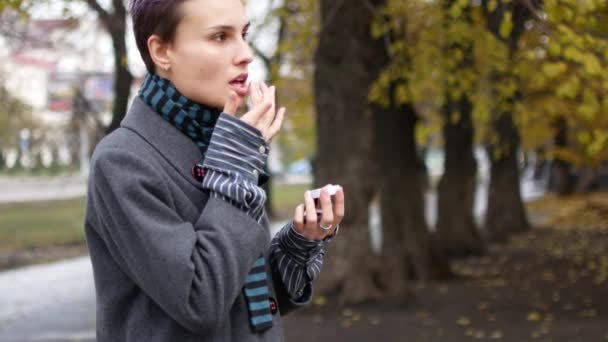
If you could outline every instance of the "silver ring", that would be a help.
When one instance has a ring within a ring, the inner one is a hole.
[[[332,228],[332,224],[328,225],[330,226],[325,227],[321,224],[319,222],[319,227],[324,230],[326,231],[331,229]]]

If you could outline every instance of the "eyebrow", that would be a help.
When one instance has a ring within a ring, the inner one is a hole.
[[[230,31],[234,31],[236,30],[234,26],[226,25],[217,25],[209,28],[207,29],[210,30],[219,30]],[[249,29],[251,23],[249,21],[243,28],[243,30],[245,30]]]

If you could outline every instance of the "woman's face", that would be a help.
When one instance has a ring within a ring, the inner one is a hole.
[[[190,0],[181,4],[182,19],[176,29],[175,40],[167,47],[167,56],[171,65],[168,71],[160,70],[158,74],[172,81],[180,93],[193,101],[222,109],[232,91],[244,99],[247,93],[247,69],[253,58],[253,54],[245,38],[249,26],[244,7],[240,0]]]

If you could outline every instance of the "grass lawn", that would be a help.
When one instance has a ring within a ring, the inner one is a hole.
[[[26,203],[0,204],[0,270],[26,265],[62,259],[86,254],[83,226],[84,208],[84,197],[75,199]]]
[[[285,185],[275,185],[272,189],[272,199],[275,212],[275,220],[286,220],[292,218],[296,206],[304,201],[304,191],[311,189],[309,184],[287,184]]]
[[[60,259],[66,257],[86,253],[86,247],[84,241],[84,230],[83,223],[85,202],[84,198],[66,200],[7,204],[0,204],[0,270],[22,265]],[[273,187],[273,198],[277,219],[283,220],[291,218],[296,205],[303,201],[303,193],[310,187],[305,185],[282,185]]]
[[[0,204],[0,253],[8,253],[25,249],[79,243],[84,242],[83,222],[84,212],[84,198],[66,200],[8,204]]]

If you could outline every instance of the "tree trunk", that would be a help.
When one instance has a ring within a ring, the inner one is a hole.
[[[321,29],[318,48],[315,54],[315,67],[314,81],[317,133],[317,155],[315,171],[315,186],[331,183],[343,185],[346,197],[346,215],[342,223],[341,235],[328,245],[324,268],[316,288],[320,292],[341,289],[341,303],[355,303],[379,298],[381,293],[374,280],[374,274],[377,268],[377,259],[373,255],[370,243],[368,223],[369,219],[368,206],[374,191],[372,156],[372,119],[367,99],[370,86],[382,67],[384,48],[382,42],[371,38],[369,27],[374,14],[363,2],[321,0]],[[380,0],[369,0],[372,6],[382,4]]]
[[[550,182],[550,189],[563,196],[572,194],[574,187],[570,173],[571,163],[566,160],[559,157],[554,158],[551,169]],[[556,132],[554,140],[554,144],[556,148],[568,148],[568,129],[567,120],[562,117],[558,117],[555,122],[554,125]]]
[[[517,158],[517,154],[520,143],[520,137],[513,121],[513,115],[512,110],[507,112],[497,111],[498,116],[493,118],[493,125],[494,131],[498,138],[498,142],[489,146],[488,153],[491,164],[491,176],[488,194],[488,203],[484,231],[490,241],[503,242],[513,233],[523,232],[530,228],[523,202],[520,189],[520,175]],[[510,62],[512,63],[517,51],[520,38],[525,31],[525,24],[532,16],[531,9],[525,4],[501,2],[497,8],[491,10],[488,1],[484,1],[484,6],[488,20],[488,28],[496,38],[503,41],[508,47]],[[503,37],[500,32],[504,17],[508,10],[512,15],[513,29],[508,37]],[[505,72],[495,71],[493,77],[495,83],[504,82],[514,77],[509,69]],[[514,107],[521,97],[517,92],[506,99],[510,109]],[[494,87],[495,98],[500,99],[505,94],[498,94]],[[502,107],[502,103],[496,103],[496,108]]]
[[[126,40],[126,27],[127,11],[125,7],[125,3],[121,0],[112,0],[113,11],[109,12],[101,6],[98,0],[85,0],[89,7],[96,12],[110,34],[113,46],[115,70],[114,71],[114,92],[113,111],[111,123],[106,129],[106,135],[119,127],[121,121],[126,114],[133,77],[128,69]]]
[[[443,110],[444,118],[443,131],[445,156],[444,173],[438,185],[438,217],[436,230],[439,249],[444,256],[464,256],[473,254],[478,255],[483,253],[483,244],[474,222],[473,209],[476,186],[476,161],[473,154],[473,126],[471,114],[472,110],[472,104],[465,94],[457,101],[451,100],[448,94]]]
[[[114,74],[114,92],[113,111],[111,123],[106,130],[106,135],[119,127],[120,123],[126,114],[133,78],[128,68],[127,57],[127,49],[125,40],[126,28],[126,11],[121,11],[116,8],[114,14],[109,18],[110,22],[109,26],[113,44],[114,50],[115,76]]]
[[[574,192],[580,194],[586,194],[595,189],[598,185],[599,174],[596,169],[591,168],[587,167],[583,167],[578,169],[578,176],[576,181],[576,185],[574,187]]]
[[[413,106],[408,105],[401,107],[391,107],[379,110],[374,116],[374,138],[379,172],[378,179],[380,192],[383,236],[383,243],[381,259],[382,269],[379,274],[379,279],[385,293],[393,297],[403,296],[406,292],[406,287],[409,274],[413,274],[416,279],[425,281],[449,274],[449,267],[445,258],[433,255],[432,239],[425,220],[425,205],[424,192],[427,181],[426,169],[418,154],[415,139],[415,131],[417,116]]]
[[[494,128],[499,138],[498,143],[489,147],[488,152],[491,163],[491,176],[489,190],[487,211],[484,231],[487,235],[488,240],[496,242],[505,242],[512,233],[527,231],[530,227],[522,199],[520,188],[520,176],[517,159],[517,149],[520,141],[519,134],[513,122],[512,113],[503,113],[494,124]]]

